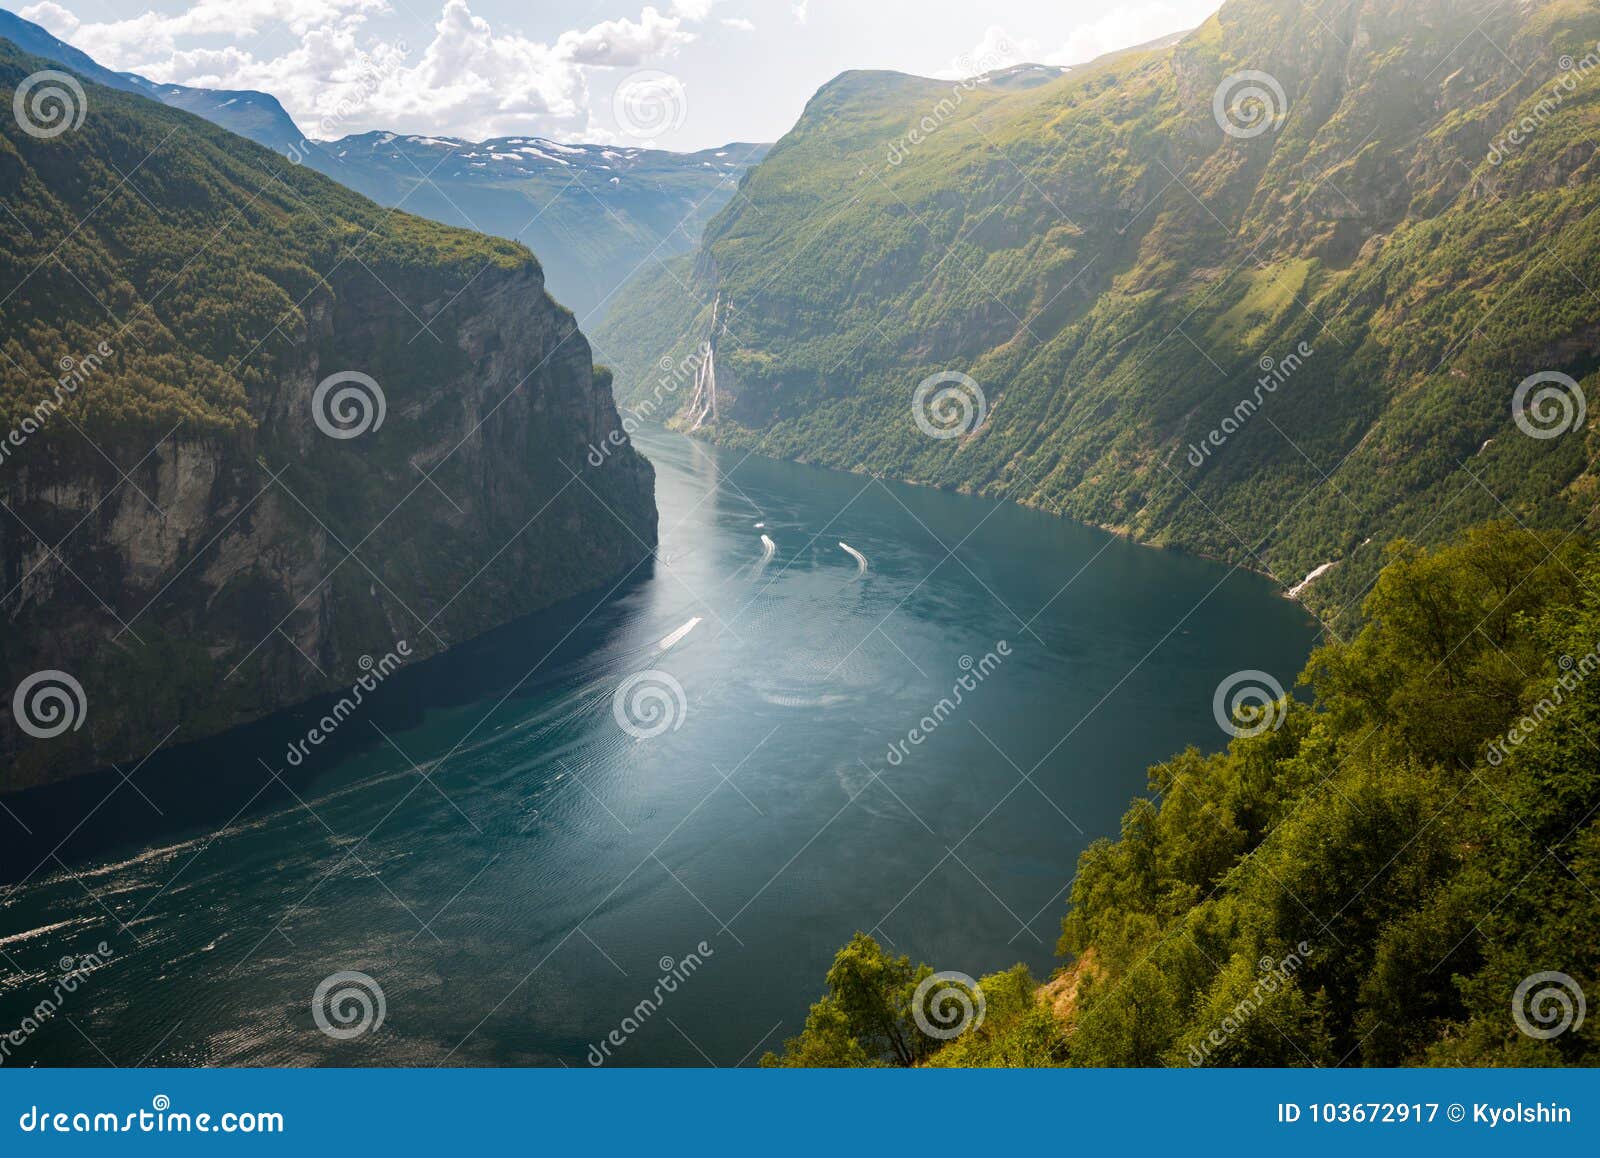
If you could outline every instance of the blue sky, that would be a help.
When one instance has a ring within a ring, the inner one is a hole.
[[[0,0],[0,5],[36,22],[112,67],[140,72],[160,81],[273,91],[311,136],[328,137],[376,129],[468,137],[522,134],[695,149],[738,140],[775,140],[792,124],[809,96],[832,76],[850,68],[887,68],[927,75],[953,76],[1025,60],[1069,64],[1201,22],[1221,0],[1097,0],[657,0],[653,5],[620,0]]]

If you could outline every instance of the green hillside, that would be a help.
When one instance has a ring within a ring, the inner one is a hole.
[[[1177,45],[1118,54],[1031,88],[850,72],[826,86],[710,227],[686,290],[658,271],[635,285],[596,338],[626,402],[647,396],[662,357],[675,362],[707,336],[710,302],[720,293],[728,326],[717,351],[722,419],[701,434],[768,453],[1001,497],[1263,570],[1288,586],[1331,562],[1305,598],[1345,634],[1394,537],[1436,542],[1490,517],[1567,530],[1583,524],[1595,500],[1589,424],[1551,438],[1527,437],[1513,421],[1513,395],[1534,373],[1565,373],[1595,395],[1599,272],[1600,10],[1581,0],[1411,0],[1407,2],[1236,0]],[[960,438],[930,439],[912,419],[917,385],[941,371],[968,374],[983,391],[987,420]],[[1247,70],[1271,76],[1256,86],[1273,108],[1231,103]]]
[[[1150,771],[1150,794],[1127,812],[1118,841],[1100,840],[1081,856],[1059,947],[1067,966],[1039,993],[1024,966],[980,980],[986,1015],[948,1044],[916,1030],[915,990],[933,971],[893,957],[863,934],[841,951],[803,1031],[767,1064],[828,1065],[1334,1066],[1339,1065],[1547,1066],[1600,1064],[1600,1033],[1579,1018],[1572,986],[1593,995],[1600,980],[1600,891],[1600,759],[1600,549],[1503,525],[1487,525],[1448,549],[1397,546],[1365,606],[1369,623],[1352,643],[1321,649],[1306,668],[1317,702],[1280,701],[1220,754],[1185,753]]]
[[[0,727],[0,794],[147,755],[159,745],[198,739],[347,684],[403,641],[418,660],[631,571],[655,542],[652,470],[626,447],[579,488],[572,470],[619,425],[610,390],[570,312],[549,298],[539,263],[524,247],[388,210],[266,149],[180,110],[85,81],[75,95],[56,72],[53,82],[78,111],[54,133],[8,114],[0,129],[0,687],[16,690],[37,673],[71,675],[94,709],[63,735]],[[6,110],[48,64],[0,42],[0,100]]]
[[[86,90],[93,114],[63,136],[39,140],[10,123],[0,138],[0,267],[7,271],[0,308],[0,426],[16,427],[63,375],[105,343],[115,351],[114,364],[94,386],[65,394],[59,409],[90,433],[128,438],[182,421],[198,432],[241,432],[255,427],[262,395],[275,389],[285,365],[300,359],[309,322],[304,306],[337,266],[369,267],[377,279],[439,274],[462,286],[486,264],[538,273],[536,260],[523,247],[388,210],[199,120],[138,96],[92,86]],[[22,79],[46,65],[0,41],[0,86],[8,95]],[[72,432],[49,424],[39,437],[72,440]]]

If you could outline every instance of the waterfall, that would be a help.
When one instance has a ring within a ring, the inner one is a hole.
[[[691,419],[690,432],[699,429],[708,419],[714,423],[719,417],[715,362],[717,338],[728,329],[726,319],[722,314],[720,292],[714,301],[710,329],[710,337],[700,344],[700,364],[696,374],[695,393],[689,409]]]

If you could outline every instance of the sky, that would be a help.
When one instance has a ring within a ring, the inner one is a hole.
[[[113,69],[138,72],[154,80],[205,87],[262,89],[276,95],[307,134],[319,140],[377,129],[472,139],[516,135],[694,150],[736,141],[775,141],[794,123],[811,94],[845,69],[884,68],[930,76],[960,77],[1023,61],[1070,65],[1203,22],[1222,0],[699,0],[332,0],[0,0],[1,6],[39,24]]]

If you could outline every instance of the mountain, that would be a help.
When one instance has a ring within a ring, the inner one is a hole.
[[[714,222],[694,257],[637,279],[595,338],[619,376],[619,399],[733,446],[1003,498],[1269,572],[1343,632],[1397,535],[1434,543],[1490,517],[1571,531],[1585,521],[1595,500],[1595,440],[1584,414],[1600,360],[1594,289],[1599,283],[1600,10],[1581,0],[1234,0],[1178,43],[1121,52],[1023,89],[874,72],[848,72],[824,87]],[[716,415],[682,383],[704,343],[715,344]]]
[[[376,201],[450,224],[520,241],[537,252],[549,273],[552,293],[589,326],[607,314],[615,291],[641,268],[656,268],[658,261],[693,250],[706,224],[732,199],[740,176],[766,153],[767,145],[743,143],[687,154],[621,146],[561,144],[530,136],[479,141],[373,132],[321,143],[307,155],[307,163]]]
[[[136,74],[111,71],[38,25],[0,9],[0,37],[10,41],[22,51],[61,65],[78,75],[107,87],[140,94],[169,106],[187,111],[275,150],[285,151],[304,141],[304,135],[274,96],[250,90],[213,90],[154,82]]]
[[[656,537],[652,469],[625,443],[607,439],[619,427],[607,373],[596,369],[572,314],[548,296],[540,263],[524,248],[386,209],[250,141],[133,93],[83,82],[83,100],[55,81],[71,115],[45,126],[7,115],[0,131],[0,453],[0,681],[11,709],[0,729],[0,791],[40,783],[193,739],[390,669],[414,661],[578,592],[612,586],[646,560]],[[0,42],[0,99],[10,111],[16,90],[51,63]],[[585,465],[589,446],[615,446],[600,469]]]
[[[551,293],[588,325],[605,317],[616,289],[642,268],[655,268],[657,260],[693,250],[707,222],[729,202],[744,171],[766,154],[767,144],[737,143],[689,154],[623,146],[567,145],[524,136],[483,141],[370,132],[330,141],[310,140],[273,96],[260,92],[204,89],[154,82],[135,74],[113,72],[37,25],[0,10],[0,37],[100,84],[139,94],[201,117],[308,166],[383,204],[434,220],[520,242],[541,256]]]

